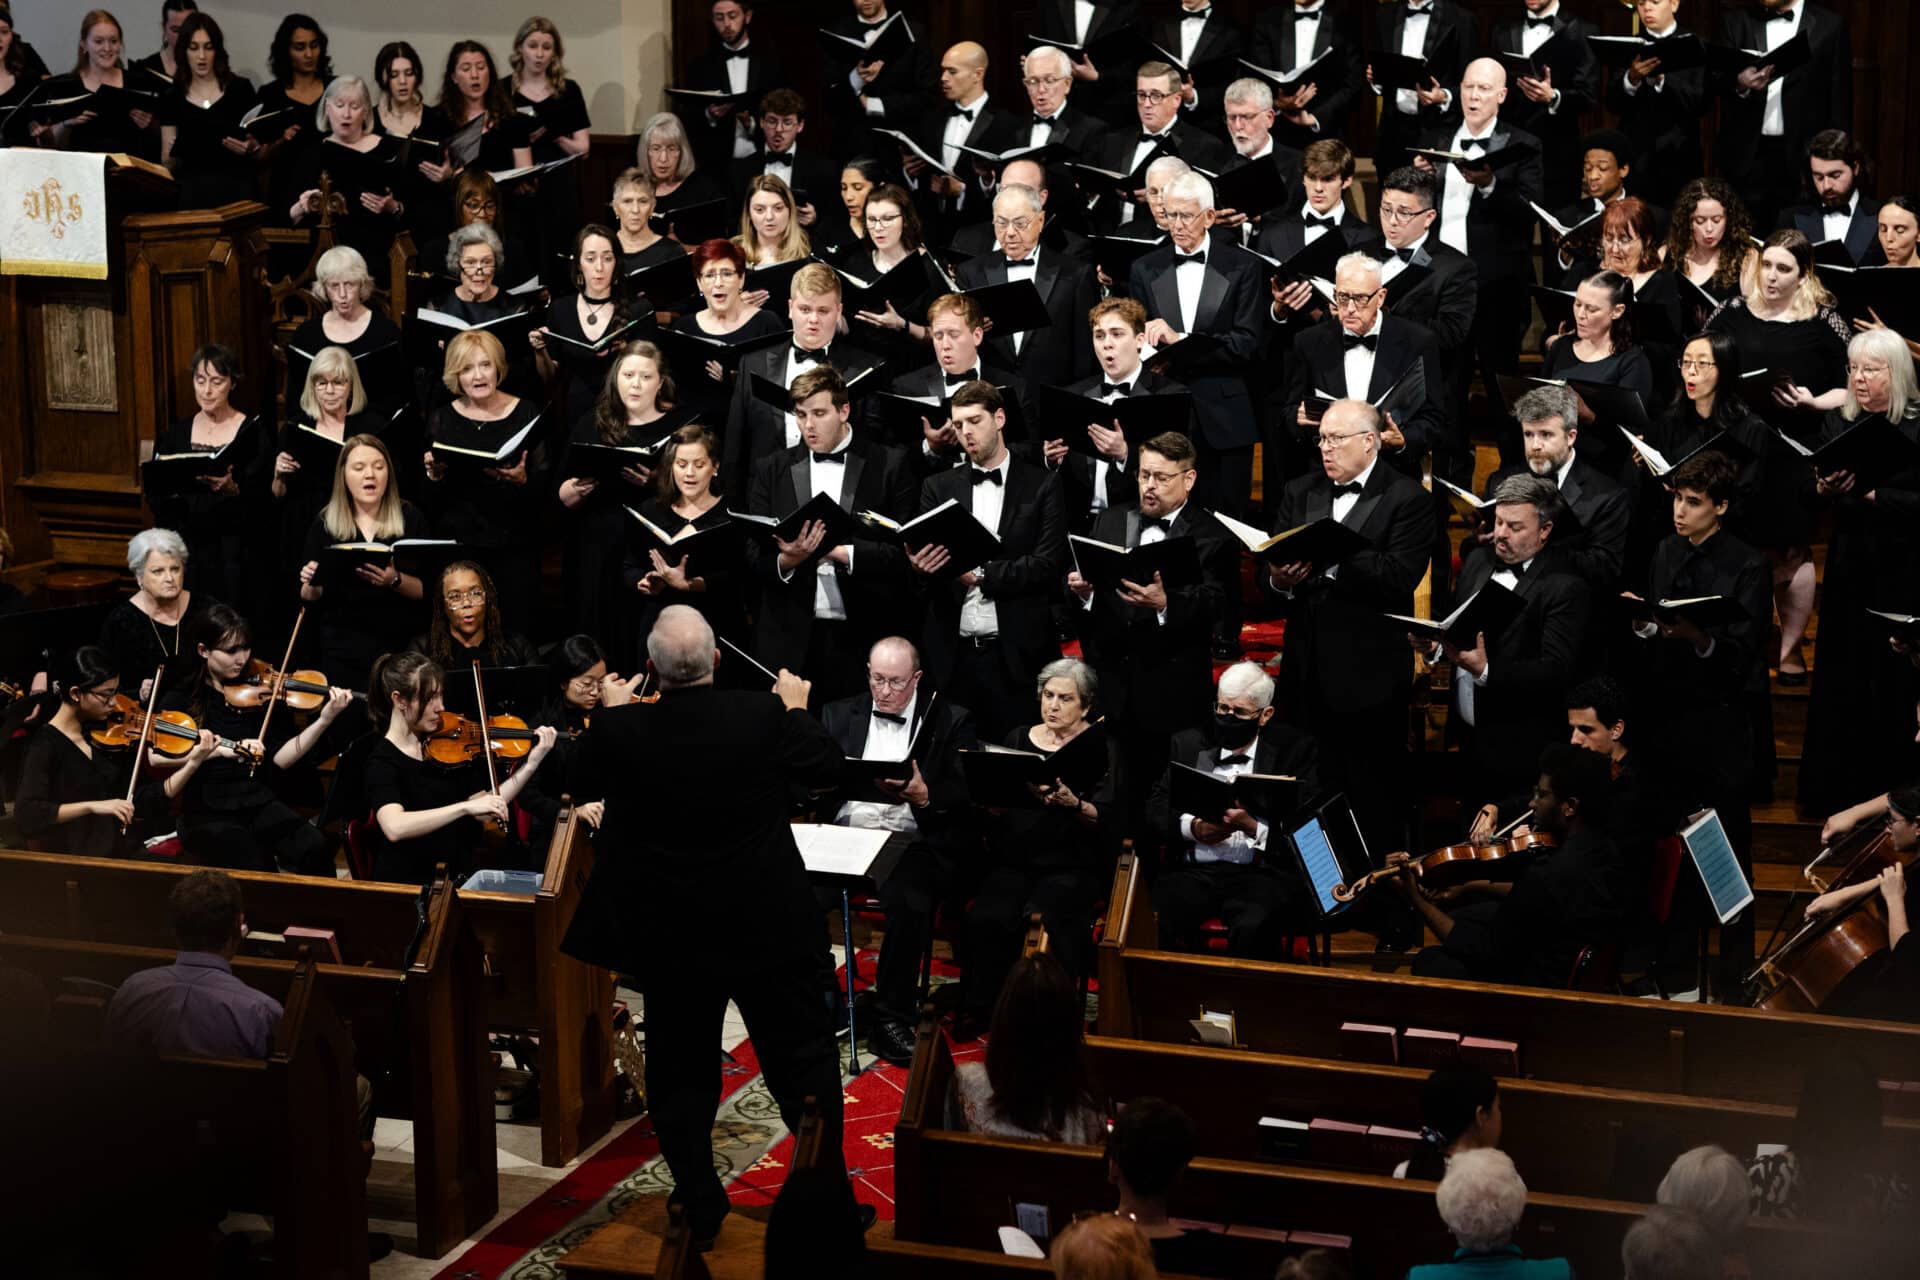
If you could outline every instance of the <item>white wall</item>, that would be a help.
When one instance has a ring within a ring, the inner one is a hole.
[[[357,74],[371,82],[373,57],[382,44],[402,38],[413,44],[427,64],[425,91],[430,101],[436,96],[446,51],[455,40],[473,37],[488,45],[505,78],[512,35],[531,12],[551,17],[563,36],[569,77],[582,85],[596,132],[630,132],[662,104],[669,60],[670,0],[475,0],[436,3],[402,0],[206,0],[200,6],[220,21],[235,69],[259,85],[267,81],[267,50],[280,18],[290,10],[312,14],[325,29],[336,74]],[[56,73],[72,66],[77,44],[77,22],[90,5],[74,0],[10,0],[17,31],[30,41]],[[160,0],[123,0],[106,6],[124,25],[128,60],[148,55],[158,46]]]

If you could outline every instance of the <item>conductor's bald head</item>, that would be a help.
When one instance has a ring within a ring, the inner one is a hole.
[[[697,610],[685,605],[672,605],[662,610],[648,637],[647,646],[649,660],[663,690],[710,684],[718,657],[714,633],[705,619]]]

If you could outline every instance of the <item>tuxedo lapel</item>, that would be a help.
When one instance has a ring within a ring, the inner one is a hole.
[[[1342,523],[1358,532],[1363,530],[1380,503],[1391,473],[1382,460],[1376,459],[1373,471],[1357,500],[1353,509]],[[1331,504],[1329,491],[1329,511]]]
[[[865,460],[861,454],[850,448],[845,453],[845,473],[841,488],[839,505],[850,514],[855,508],[854,504],[859,490],[859,483],[864,470]]]
[[[1130,509],[1125,512],[1124,525],[1124,545],[1130,548],[1137,547],[1140,543],[1140,518],[1137,509]]]
[[[1376,349],[1367,395],[1370,402],[1377,402],[1393,386],[1396,379],[1408,363],[1407,354],[1402,348],[1398,326],[1383,323]]]
[[[1209,332],[1231,285],[1230,278],[1214,266],[1211,258],[1216,249],[1209,252],[1209,261],[1203,269],[1204,277],[1196,307],[1192,332]],[[1170,314],[1175,319],[1181,318],[1176,287],[1176,307]]]
[[[799,457],[791,466],[789,476],[794,502],[788,513],[797,510],[811,500],[810,455],[804,448]]]
[[[1176,268],[1173,257],[1170,255],[1164,268],[1156,276],[1151,287],[1158,316],[1176,324],[1182,319],[1182,313],[1178,291],[1175,281]]]
[[[855,712],[853,721],[849,727],[847,755],[856,758],[864,756],[871,722],[872,703],[870,697],[861,698],[859,709]]]
[[[1049,254],[1042,257],[1036,265],[1033,275],[1033,282],[1042,299],[1043,304],[1049,301],[1054,286],[1060,276],[1060,268],[1053,255]],[[1003,267],[1001,273],[1002,283],[1007,278]]]

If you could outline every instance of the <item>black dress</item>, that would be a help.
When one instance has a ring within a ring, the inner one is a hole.
[[[390,803],[410,812],[429,810],[459,803],[486,787],[484,767],[476,763],[454,767],[412,758],[383,735],[368,754],[364,768],[364,788],[368,818]],[[379,832],[377,821],[368,823],[374,850],[374,879],[424,885],[432,879],[436,864],[445,863],[458,881],[475,863],[474,853],[482,838],[482,824],[471,817],[460,817],[432,832],[400,843],[389,842]]]
[[[690,411],[692,419],[707,425],[717,432],[724,427],[729,405],[732,399],[735,371],[723,369],[723,380],[715,382],[703,366],[673,370],[678,396],[677,407]],[[710,333],[699,325],[697,312],[684,313],[670,325],[671,331],[687,333],[737,346],[787,331],[789,327],[767,310],[761,308],[731,333]]]
[[[247,417],[226,449],[238,493],[216,494],[203,490],[178,496],[149,496],[158,526],[175,530],[185,539],[189,551],[188,574],[194,590],[232,604],[250,617],[263,596],[256,590],[267,565],[270,485],[275,443],[262,417],[255,415]],[[155,441],[155,454],[212,453],[213,448],[192,442],[193,414],[174,421]]]
[[[1768,321],[1754,315],[1743,298],[1736,297],[1724,304],[1709,320],[1706,328],[1733,336],[1740,352],[1743,372],[1770,370],[1769,383],[1783,373],[1817,397],[1843,384],[1846,377],[1846,347],[1852,333],[1845,319],[1828,307],[1810,318],[1796,321]],[[1768,424],[1810,445],[1823,424],[1817,411],[1782,407],[1762,387],[1749,401]]]
[[[428,481],[423,491],[439,537],[454,538],[469,555],[487,569],[496,586],[503,621],[509,630],[529,630],[535,621],[534,608],[538,597],[540,556],[545,537],[543,525],[546,503],[546,450],[540,439],[545,433],[537,426],[523,447],[527,475],[523,485],[488,477],[481,467],[462,464],[450,467],[441,481]],[[538,407],[531,399],[520,399],[506,418],[486,423],[467,418],[451,403],[436,410],[428,422],[428,441],[496,451],[540,415]]]
[[[202,728],[234,742],[260,738],[266,720],[265,758],[256,771],[246,760],[215,757],[204,760],[181,794],[180,833],[187,851],[198,863],[238,870],[289,871],[305,875],[332,876],[333,862],[319,830],[281,800],[273,785],[280,773],[271,758],[299,730],[287,709],[281,706],[268,721],[264,708],[232,708],[203,685],[174,691],[165,701],[165,709],[188,712]]]
[[[404,360],[381,358],[373,361],[367,357],[401,342],[402,330],[378,307],[370,306],[368,325],[359,337],[341,344],[328,337],[323,326],[324,312],[312,315],[297,328],[289,341],[289,346],[316,355],[326,346],[341,346],[359,365],[367,401],[367,411],[384,418],[410,401],[412,393]],[[297,406],[303,387],[296,385],[289,388],[287,404]],[[407,459],[396,454],[396,462],[404,465]],[[438,370],[429,370],[432,376],[437,382]]]
[[[1542,377],[1626,388],[1638,393],[1650,418],[1658,414],[1652,400],[1654,382],[1646,353],[1637,346],[1615,351],[1597,361],[1584,361],[1574,352],[1574,339],[1570,337],[1556,343],[1548,352],[1542,368]],[[1610,475],[1631,483],[1631,452],[1616,428],[1622,424],[1607,420],[1596,408],[1596,420],[1591,428],[1582,428],[1580,448],[1587,457]]]
[[[392,589],[377,587],[352,574],[339,581],[325,584],[321,599],[308,606],[309,629],[317,620],[321,646],[321,665],[332,685],[365,690],[373,662],[382,654],[400,650],[425,619],[426,601],[409,600]],[[328,532],[321,516],[316,516],[308,527],[302,562],[318,559],[323,549],[340,541]],[[430,537],[428,520],[413,504],[402,502],[403,538]],[[431,593],[435,584],[427,582],[424,588]],[[359,541],[358,533],[345,541]]]
[[[234,153],[223,144],[224,137],[245,137],[239,121],[258,101],[251,80],[235,75],[225,87],[220,97],[207,104],[188,98],[183,84],[175,99],[175,136],[172,153],[181,209],[215,208],[235,201],[257,199],[256,175],[258,167],[255,156]]]
[[[616,235],[615,248],[617,260],[617,269],[622,276],[686,255],[686,249],[671,239],[661,237],[637,252],[629,253],[622,248]],[[570,240],[560,248],[560,254],[570,258],[573,245]]]
[[[670,605],[685,604],[698,610],[718,636],[743,637],[747,634],[744,595],[749,577],[745,560],[745,536],[721,543],[718,556],[687,560],[688,574],[705,580],[703,592],[667,592],[653,596],[640,595],[636,585],[653,567],[648,542],[628,536],[620,574],[621,598],[634,602],[632,633],[636,642],[623,651],[636,671],[645,660],[644,641],[661,611]],[[638,505],[641,514],[671,534],[691,523],[702,531],[728,524],[731,518],[724,499],[690,522],[655,496]],[[679,557],[662,552],[671,565]]]
[[[602,337],[639,318],[640,323],[598,353],[587,352],[564,341],[547,341],[546,351],[559,368],[559,383],[553,401],[562,413],[548,428],[575,421],[592,411],[613,362],[614,353],[628,342],[650,338],[656,327],[653,318],[654,304],[643,296],[624,299],[614,294],[613,315],[601,333]],[[591,342],[581,327],[575,293],[554,298],[538,326],[555,333],[582,343]],[[548,432],[549,438],[557,443],[561,438],[557,432]]]
[[[384,285],[389,278],[388,259],[394,238],[403,223],[401,214],[376,214],[362,204],[362,194],[391,194],[406,206],[423,197],[418,193],[423,184],[404,162],[408,149],[404,142],[376,133],[374,147],[363,153],[340,142],[331,134],[303,139],[291,167],[293,189],[288,198],[288,207],[300,193],[318,188],[323,171],[328,175],[333,190],[344,199],[344,209],[332,222],[336,242],[360,251],[377,283]],[[317,225],[318,215],[309,214],[301,226]]]
[[[165,664],[164,686],[171,688],[194,677],[200,662],[186,638],[194,634],[200,614],[219,601],[211,594],[193,591],[188,595],[188,608],[177,625],[160,624],[133,604],[130,598],[113,606],[103,618],[98,644],[111,654],[129,694],[137,694],[141,683],[151,677],[156,667]]]
[[[671,225],[676,211],[689,209],[727,196],[724,186],[704,172],[697,170],[685,179],[670,193],[657,198],[654,216],[658,224]],[[689,249],[694,246],[678,228],[674,228],[676,238]]]
[[[122,835],[118,821],[108,815],[87,815],[62,824],[54,821],[62,804],[125,798],[131,751],[110,752],[91,744],[85,752],[71,738],[49,723],[34,729],[24,755],[13,808],[21,833],[43,851],[89,857],[140,857],[142,825],[166,815],[167,805],[162,782],[147,772],[135,795],[136,822],[128,834]]]
[[[573,234],[583,222],[580,186],[582,159],[539,176],[530,202],[539,266],[545,270],[559,256],[570,253]],[[592,124],[582,90],[577,81],[568,81],[563,90],[537,103],[516,91],[512,96],[516,111],[530,129],[544,128],[547,133],[531,143],[533,163],[544,164],[559,161],[567,155],[556,140]]]
[[[631,548],[633,523],[624,506],[644,510],[654,491],[653,486],[637,487],[622,479],[602,483],[574,509],[562,508],[565,598],[574,630],[594,637],[620,662],[632,653],[638,612],[628,597],[638,593],[622,592],[618,575],[624,548]],[[685,416],[670,412],[649,424],[627,427],[618,446],[649,446],[675,429]],[[592,412],[575,420],[567,446],[603,443]],[[570,455],[551,477],[555,490],[572,474]]]
[[[145,130],[138,128],[127,113],[108,113],[70,129],[62,149],[73,152],[123,153],[156,162],[159,156],[159,136],[157,128]],[[54,77],[45,84],[36,101],[57,101],[91,92],[78,74],[70,73]],[[123,71],[122,82],[128,89],[145,90],[151,83],[129,71]],[[75,107],[84,111],[86,104],[76,103]]]
[[[294,198],[308,188],[295,186],[297,166],[305,150],[317,134],[317,117],[322,99],[310,104],[291,99],[285,85],[275,82],[261,87],[256,98],[262,116],[282,111],[289,113],[281,119],[286,126],[263,142],[267,150],[268,184],[268,205],[276,225],[285,225]],[[297,130],[293,137],[283,140],[287,127]]]

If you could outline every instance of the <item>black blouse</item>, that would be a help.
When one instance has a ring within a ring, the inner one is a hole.
[[[422,601],[409,600],[393,589],[374,586],[351,574],[338,581],[326,583],[321,600],[307,607],[318,614],[324,628],[338,628],[370,637],[372,654],[397,647],[418,627],[425,607]],[[318,559],[323,549],[340,541],[328,532],[320,513],[308,525],[301,563]],[[403,534],[404,538],[422,538],[432,536],[427,518],[414,505],[402,501]],[[359,541],[357,534],[344,541]]]
[[[997,837],[990,842],[993,861],[998,865],[1016,867],[1035,874],[1070,870],[1092,877],[1117,853],[1122,835],[1121,762],[1117,739],[1111,734],[1107,738],[1108,766],[1105,776],[1091,794],[1077,793],[1096,807],[1100,820],[1091,828],[1070,813],[1057,807],[1006,810],[999,816]],[[1033,726],[1022,726],[1010,732],[1002,745],[1025,751],[1039,750],[1032,737]]]
[[[313,314],[295,330],[288,345],[316,355],[326,346],[341,346],[359,364],[369,410],[376,412],[384,407],[389,413],[410,398],[412,388],[407,385],[405,360],[381,358],[376,362],[363,359],[401,341],[402,331],[378,306],[369,306],[369,323],[359,338],[341,344],[328,337],[323,326],[324,312]],[[298,404],[301,387],[290,387],[289,404]]]
[[[143,130],[136,126],[128,113],[107,113],[71,128],[64,144],[64,150],[76,152],[120,152],[151,160],[158,160],[159,138],[157,129]],[[78,74],[70,73],[51,78],[42,90],[37,101],[55,101],[91,92]],[[150,81],[128,69],[123,69],[122,82],[127,89],[145,91],[154,87]],[[84,110],[75,114],[84,114],[85,104],[75,103]]]
[[[217,494],[204,490],[177,496],[152,496],[148,499],[159,525],[179,532],[192,548],[229,534],[244,534],[263,511],[268,497],[276,442],[260,415],[249,415],[243,422],[224,455],[230,461],[238,493]],[[213,453],[213,447],[192,442],[193,414],[173,421],[155,440],[155,454]]]
[[[537,427],[524,444],[527,475],[523,485],[489,477],[482,468],[464,465],[450,467],[443,480],[426,484],[427,506],[441,535],[478,549],[538,544],[542,538],[541,518],[545,501],[546,452]],[[504,419],[488,422],[466,418],[452,403],[435,410],[429,421],[429,445],[439,442],[486,450],[498,449],[541,414],[532,399],[521,398]]]
[[[189,818],[254,811],[279,799],[269,783],[273,755],[297,732],[289,710],[281,706],[266,724],[266,758],[255,771],[245,759],[213,757],[204,760],[181,794],[182,813]],[[233,708],[211,689],[190,684],[170,692],[163,701],[163,709],[187,712],[204,729],[234,742],[261,737],[265,708]]]
[[[1846,377],[1846,348],[1851,332],[1845,320],[1830,308],[1822,308],[1816,315],[1799,321],[1769,321],[1755,316],[1742,297],[1734,297],[1708,320],[1707,329],[1728,333],[1737,341],[1743,372],[1770,371],[1769,383],[1786,374],[1817,397],[1843,384]],[[1780,406],[1770,395],[1756,395],[1751,403],[1767,423],[1809,444],[1820,425],[1818,413]]]
[[[623,299],[615,292],[612,318],[601,332],[602,336],[638,317],[642,322],[595,355],[561,341],[547,341],[546,351],[560,369],[564,385],[559,397],[566,422],[574,421],[592,409],[618,350],[628,342],[650,338],[656,328],[653,318],[654,304],[643,296]],[[539,325],[576,342],[592,342],[581,327],[575,293],[553,299]]]
[[[245,138],[240,120],[259,100],[250,80],[236,75],[225,87],[220,97],[205,105],[186,94],[187,80],[178,81],[174,107],[175,137],[171,154],[183,209],[212,207],[255,196],[256,156],[238,154],[223,145],[226,137]]]
[[[281,478],[285,496],[275,500],[279,511],[280,545],[287,559],[299,558],[295,565],[303,563],[307,533],[315,518],[330,500],[336,463],[321,467],[304,465],[301,469]],[[372,411],[349,415],[343,425],[342,441],[359,434],[381,435],[387,421]],[[282,428],[271,454],[287,450],[296,425],[313,428],[314,422],[296,406],[290,421]],[[272,460],[270,455],[268,478],[270,487]]]
[[[534,163],[549,163],[563,158],[566,154],[555,139],[560,136],[567,136],[592,124],[583,93],[578,82],[569,80],[563,90],[537,102],[516,91],[511,95],[518,114],[528,121],[528,131],[544,127],[547,132],[531,144]]]
[[[717,635],[745,635],[745,614],[742,593],[747,577],[744,537],[720,542],[717,555],[688,558],[686,569],[690,576],[705,579],[705,591],[682,593],[671,590],[655,596],[641,596],[636,589],[640,579],[654,568],[648,549],[653,545],[624,530],[621,535],[625,549],[621,577],[624,590],[638,605],[637,635],[645,636],[662,610],[672,604],[687,604],[700,612]],[[703,531],[728,524],[731,519],[724,499],[690,522],[655,496],[647,499],[636,507],[640,514],[671,534],[690,524]],[[669,564],[677,563],[680,557],[663,551]]]
[[[277,224],[285,222],[294,197],[308,188],[294,186],[296,169],[304,151],[317,132],[316,122],[321,100],[308,104],[291,99],[285,85],[275,82],[261,87],[256,98],[263,116],[284,110],[290,113],[282,118],[286,127],[265,141],[269,157],[268,201]],[[287,128],[297,130],[292,138],[283,140]]]
[[[486,785],[474,766],[446,767],[427,760],[416,760],[383,736],[368,753],[363,779],[370,816],[392,803],[409,812],[430,810],[462,802]],[[436,863],[446,863],[456,875],[463,871],[482,835],[482,825],[473,818],[461,817],[423,836],[394,844],[380,835],[374,865],[376,879],[426,885],[431,880]]]
[[[199,615],[217,602],[211,596],[189,592],[187,608],[179,624],[161,624],[135,606],[130,598],[117,603],[104,617],[98,644],[112,654],[125,686],[133,694],[163,661],[166,667],[165,684],[169,689],[191,678],[199,667],[197,655],[185,639],[194,633]]]
[[[535,666],[540,662],[537,649],[525,636],[508,632],[503,638],[498,653],[490,653],[487,645],[467,646],[457,636],[449,635],[450,653],[446,659],[436,659],[446,672],[465,672],[477,661],[485,668]],[[414,651],[432,656],[430,633],[422,633],[413,637],[408,647]]]
[[[675,370],[675,386],[680,396],[679,407],[691,410],[697,419],[717,428],[724,424],[732,393],[734,372],[723,368],[723,380],[716,382],[703,366]],[[670,327],[671,331],[695,334],[703,338],[737,346],[786,331],[789,327],[768,310],[760,309],[731,333],[711,333],[699,325],[697,311],[679,316]]]
[[[132,857],[142,851],[138,821],[130,833],[122,836],[118,822],[108,815],[87,815],[62,824],[56,821],[59,808],[65,804],[125,797],[131,751],[110,752],[90,744],[90,755],[53,724],[43,724],[33,731],[22,762],[14,803],[16,819],[23,834],[49,852],[96,857]],[[135,794],[136,816],[141,821],[165,815],[166,803],[162,782],[148,774]]]

